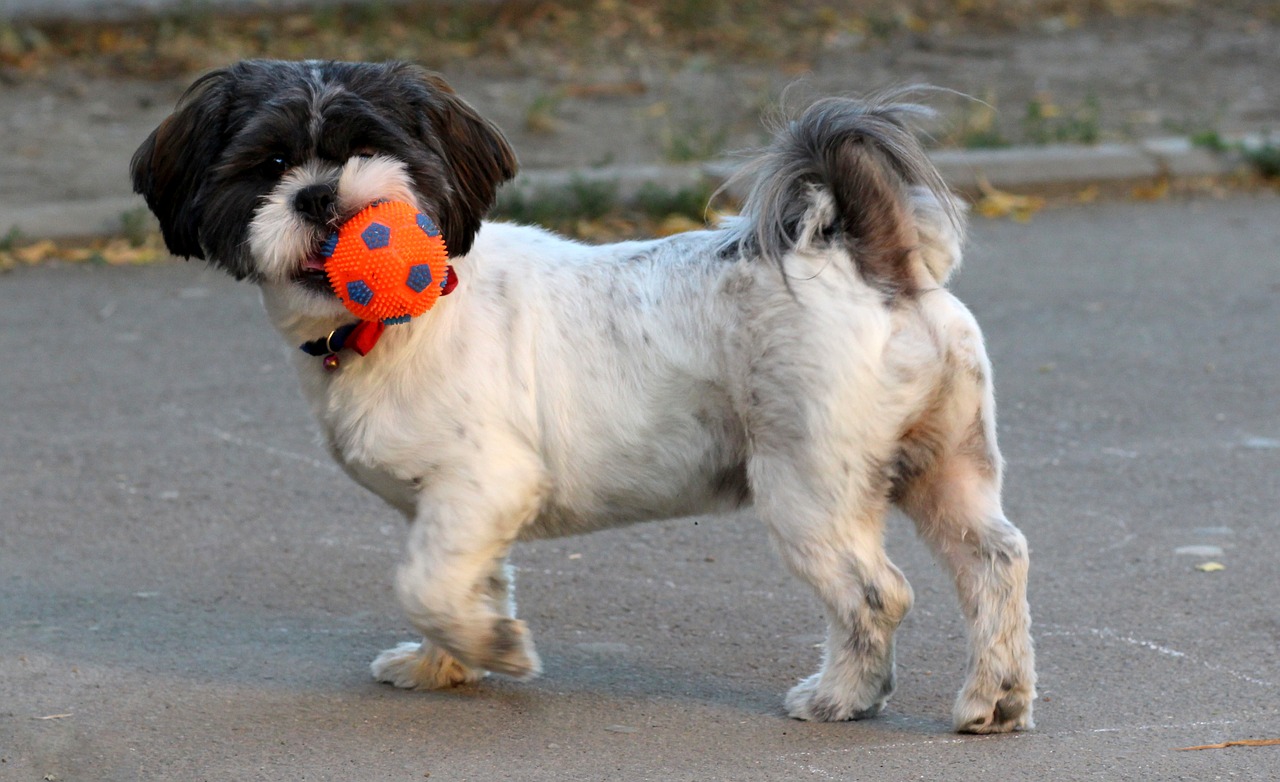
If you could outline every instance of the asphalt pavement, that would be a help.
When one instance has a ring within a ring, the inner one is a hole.
[[[1185,746],[1280,737],[1280,480],[1280,262],[1280,197],[1266,193],[1152,203],[1103,203],[1041,212],[1028,224],[979,220],[957,290],[984,324],[996,369],[1002,444],[1008,461],[1006,508],[1032,543],[1031,599],[1041,681],[1036,730],[1002,737],[961,737],[949,732],[949,708],[965,667],[963,629],[951,588],[902,518],[890,523],[890,553],[915,586],[917,604],[898,635],[899,691],[880,719],[814,726],[785,718],[782,694],[817,665],[823,624],[818,602],[784,571],[752,514],[680,520],[518,547],[520,609],[538,639],[546,674],[527,684],[492,678],[475,687],[440,693],[403,692],[371,681],[367,664],[380,650],[412,637],[390,591],[404,523],[333,468],[319,445],[280,343],[261,314],[255,290],[192,262],[129,268],[52,265],[0,275],[0,779],[11,780],[1048,780],[1259,780],[1280,777],[1280,745],[1175,752]]]

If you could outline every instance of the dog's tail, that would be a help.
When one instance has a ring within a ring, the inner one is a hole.
[[[927,107],[898,101],[911,88],[885,93],[871,99],[827,98],[814,103],[797,118],[778,130],[773,144],[739,176],[754,177],[733,236],[741,248],[780,265],[787,253],[844,244],[864,280],[893,298],[917,291],[922,274],[941,284],[959,264],[964,231],[964,208],[951,194],[915,136],[911,121],[933,115]]]

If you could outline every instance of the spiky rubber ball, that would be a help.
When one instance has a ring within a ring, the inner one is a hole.
[[[346,222],[330,237],[321,250],[326,274],[333,290],[349,311],[359,319],[390,324],[403,323],[428,311],[440,296],[447,279],[448,254],[444,238],[433,220],[408,203],[395,201],[381,201],[371,204]]]

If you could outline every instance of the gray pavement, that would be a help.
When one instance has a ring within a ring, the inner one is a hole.
[[[1280,528],[1280,357],[1275,338],[1280,312],[1280,198],[1268,194],[1152,204],[1108,204],[1042,212],[1029,224],[979,221],[958,290],[984,323],[997,371],[1003,446],[1008,457],[1007,508],[1032,541],[1031,595],[1042,685],[1035,732],[1003,737],[960,737],[948,732],[948,712],[964,666],[963,627],[949,586],[901,519],[891,523],[890,552],[914,584],[918,603],[899,634],[900,689],[882,719],[818,726],[787,720],[779,706],[786,688],[817,665],[822,622],[817,602],[783,571],[751,514],[670,522],[523,546],[516,552],[521,610],[537,636],[547,673],[530,684],[491,679],[477,687],[444,693],[405,693],[371,682],[366,665],[379,650],[412,637],[391,596],[390,577],[404,531],[399,518],[341,476],[320,449],[280,345],[259,311],[255,291],[192,263],[133,268],[46,266],[0,275],[0,780],[668,780],[1273,779],[1280,775],[1280,746],[1180,752],[1173,748],[1235,739],[1280,737],[1280,594],[1275,541]]]

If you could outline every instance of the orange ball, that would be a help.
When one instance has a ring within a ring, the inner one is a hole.
[[[324,266],[331,287],[349,311],[362,320],[382,322],[386,324],[404,323],[430,309],[439,297],[446,279],[448,256],[444,238],[432,219],[405,202],[382,201],[371,204],[341,226],[321,250],[326,259]]]

